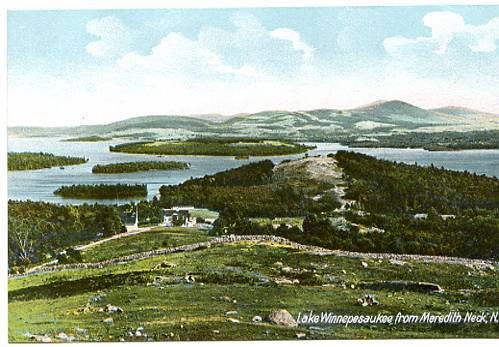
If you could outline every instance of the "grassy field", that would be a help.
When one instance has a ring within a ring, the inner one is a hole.
[[[312,255],[287,247],[269,243],[259,244],[246,242],[213,247],[195,252],[172,254],[126,264],[98,269],[71,270],[9,280],[9,342],[29,341],[25,333],[55,336],[62,332],[81,341],[144,341],[296,339],[298,333],[303,333],[305,339],[322,339],[452,337],[499,337],[497,325],[355,325],[345,327],[341,325],[301,325],[295,328],[287,328],[267,323],[251,323],[255,314],[265,318],[273,309],[286,309],[296,318],[299,312],[317,311],[331,311],[337,314],[395,314],[399,313],[420,314],[426,311],[436,314],[445,314],[453,310],[465,311],[498,310],[497,273],[493,270],[474,270],[468,267],[457,265],[412,263],[394,264],[387,261],[364,260],[367,267],[358,259],[342,257]],[[383,289],[373,290],[361,289],[363,282],[390,280],[437,281],[445,292],[432,294],[405,290]],[[360,306],[356,300],[367,293],[374,294],[380,306]],[[123,308],[123,313],[101,312],[108,303]],[[278,285],[273,281],[277,278],[285,278],[301,282],[294,285]],[[114,257],[119,247],[91,250]],[[151,234],[144,233],[132,244],[150,241]],[[191,275],[196,281],[186,280],[186,275]],[[139,327],[143,327],[139,336],[135,333]],[[103,322],[111,316],[114,322]]]
[[[86,250],[82,254],[83,258],[83,262],[96,262],[111,258],[113,258],[160,248],[172,247],[199,242],[207,241],[209,238],[206,233],[193,228],[172,228],[156,227],[150,231],[135,235],[109,241],[95,246]]]

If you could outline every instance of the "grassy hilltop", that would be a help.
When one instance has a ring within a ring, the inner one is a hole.
[[[54,337],[63,332],[81,341],[150,341],[295,339],[299,337],[307,339],[324,339],[450,337],[498,337],[496,327],[492,325],[360,325],[340,326],[316,325],[291,328],[263,322],[253,323],[254,316],[266,317],[273,309],[287,309],[295,318],[299,312],[318,311],[331,311],[337,314],[396,314],[400,312],[408,314],[420,314],[427,311],[437,314],[446,314],[454,309],[463,312],[498,309],[497,276],[494,271],[474,269],[461,265],[435,264],[314,255],[278,244],[244,242],[209,248],[204,250],[160,256],[127,264],[96,269],[69,270],[65,272],[44,274],[9,281],[9,341],[27,341],[26,332]],[[435,278],[445,291],[438,293],[389,288],[366,289],[366,284],[388,280],[435,281]],[[379,302],[379,306],[362,306],[356,301],[367,293],[373,294]],[[107,304],[118,306],[124,312],[112,313],[103,311]],[[143,326],[140,337],[135,332]],[[287,285],[283,279],[296,282]]]

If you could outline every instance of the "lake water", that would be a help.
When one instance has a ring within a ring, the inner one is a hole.
[[[243,165],[249,162],[269,159],[277,163],[283,160],[303,157],[304,154],[286,156],[264,157],[253,157],[248,160],[237,160],[232,157],[188,156],[162,156],[109,152],[109,146],[125,142],[124,140],[115,140],[100,142],[63,142],[57,138],[8,138],[8,151],[48,152],[52,154],[85,157],[90,160],[83,165],[66,166],[63,171],[60,167],[27,171],[8,171],[8,199],[43,201],[67,204],[72,203],[95,202],[96,200],[84,200],[64,199],[52,193],[62,185],[81,184],[148,184],[148,199],[159,194],[160,185],[180,183],[192,177],[199,177]],[[475,150],[440,152],[431,152],[420,149],[390,149],[357,148],[353,150],[380,158],[402,162],[426,165],[432,164],[455,170],[464,170],[499,177],[499,150]],[[120,174],[92,174],[91,170],[94,165],[143,160],[168,161],[172,160],[186,162],[191,165],[188,170],[172,171],[155,171]],[[317,148],[308,152],[309,155],[323,155],[350,148],[334,143],[316,143]],[[97,200],[102,203],[121,203],[131,201],[130,200]]]

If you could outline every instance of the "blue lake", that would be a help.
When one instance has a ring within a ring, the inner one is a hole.
[[[64,142],[57,138],[8,138],[8,151],[48,152],[53,154],[85,157],[90,160],[85,164],[65,167],[65,169],[55,168],[26,171],[8,171],[8,199],[43,201],[67,204],[72,203],[95,202],[96,200],[81,200],[65,199],[54,195],[53,192],[62,185],[81,184],[112,184],[116,183],[129,184],[147,184],[150,198],[159,194],[159,186],[167,184],[178,184],[192,177],[198,177],[243,165],[251,161],[270,159],[276,163],[286,159],[296,159],[304,156],[303,154],[287,156],[263,157],[253,157],[248,160],[237,160],[232,157],[188,156],[160,156],[109,152],[109,146],[125,142],[121,140],[116,140],[101,142]],[[454,170],[464,170],[499,177],[499,150],[475,150],[440,152],[431,152],[420,149],[390,149],[356,148],[352,150],[388,160],[425,165],[432,164]],[[120,174],[92,174],[91,170],[94,165],[143,160],[169,161],[171,160],[187,162],[192,166],[187,170],[173,171],[155,171]],[[317,148],[308,152],[309,155],[326,155],[348,147],[333,143],[316,143]],[[102,203],[121,203],[129,200],[97,200]]]

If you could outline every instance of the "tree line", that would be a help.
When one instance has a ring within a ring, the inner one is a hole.
[[[23,201],[8,201],[8,255],[9,267],[18,266],[26,266],[56,258],[59,252],[69,247],[125,231],[125,227],[120,219],[117,211],[114,207],[95,204],[91,205],[85,204],[77,206],[71,205],[65,206],[43,202]]]
[[[40,152],[39,153],[31,152],[8,152],[8,170],[31,170],[55,167],[60,166],[73,165],[86,163],[88,159],[81,157],[61,156],[57,156],[53,154]]]
[[[284,141],[276,141],[268,142],[262,139],[230,139],[199,138],[180,141],[146,141],[121,144],[110,147],[110,151],[115,152],[136,153],[162,155],[199,155],[222,156],[236,156],[240,157],[251,156],[263,156],[282,155],[302,153],[308,151],[311,147],[295,143]]]
[[[134,197],[143,197],[147,196],[147,185],[143,184],[108,184],[86,185],[73,184],[69,186],[62,186],[55,191],[54,194],[65,198],[90,199],[120,199]]]
[[[136,162],[131,162],[117,163],[102,165],[95,165],[92,169],[92,173],[101,174],[106,174],[125,173],[145,171],[158,170],[181,170],[188,169],[189,165],[185,162],[171,161],[138,161]]]
[[[359,153],[343,151],[338,151],[334,156],[346,176],[348,186],[346,198],[356,200],[366,211],[385,213],[423,213],[434,207],[440,214],[454,214],[466,209],[499,209],[499,179],[473,173],[454,171],[432,166],[421,166],[413,164],[398,163],[379,159]]]

